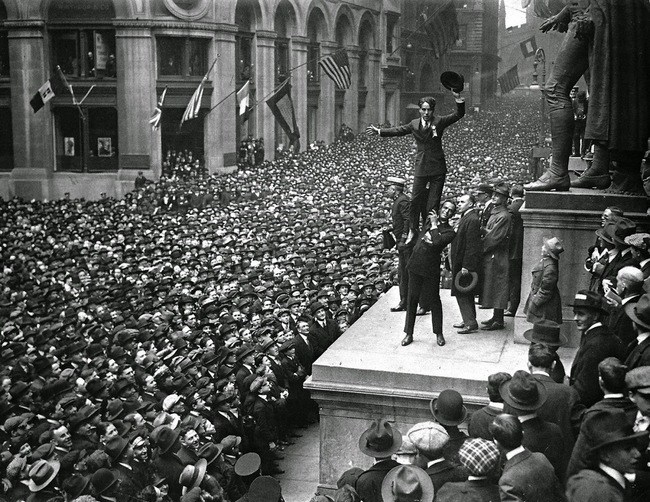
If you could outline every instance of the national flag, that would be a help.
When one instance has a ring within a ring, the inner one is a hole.
[[[524,59],[534,55],[537,50],[536,38],[533,36],[521,42],[520,41],[520,46]]]
[[[248,118],[248,111],[250,104],[250,81],[247,81],[237,93],[236,96],[237,101],[239,110],[239,115],[242,116],[243,114],[243,121],[246,121]]]
[[[38,111],[50,100],[56,95],[63,94],[70,91],[70,87],[59,66],[57,66],[54,73],[39,89],[30,101],[30,105],[31,105],[35,114]]]
[[[498,79],[501,89],[502,94],[505,94],[516,88],[520,83],[517,64],[516,64],[505,73],[501,76]]]
[[[333,80],[339,89],[348,89],[351,84],[351,73],[350,66],[346,50],[342,49],[332,54],[328,55],[324,57],[319,61],[319,65],[323,70],[327,76]]]
[[[186,121],[197,118],[201,106],[201,102],[204,90],[204,87],[207,80],[208,74],[206,74],[201,81],[191,98],[182,117],[181,126]]]
[[[421,14],[422,27],[426,33],[436,58],[440,58],[444,54],[454,45],[459,36],[459,29],[455,5],[453,0],[445,0],[444,3],[441,1],[434,4],[426,11]]]
[[[149,122],[151,124],[152,130],[156,130],[159,128],[162,114],[162,108],[167,91],[167,87],[165,87],[158,101],[155,109]]]
[[[267,101],[267,103],[277,121],[283,130],[289,137],[291,144],[296,146],[299,151],[299,143],[300,133],[297,126],[295,112],[291,97],[291,85],[288,78]]]

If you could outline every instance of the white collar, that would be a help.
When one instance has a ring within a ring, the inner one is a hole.
[[[509,460],[513,458],[516,455],[525,451],[525,448],[522,446],[520,446],[506,453],[506,459]]]
[[[604,395],[604,399],[623,398],[625,394],[621,393],[609,393],[611,394],[606,394]]]
[[[639,345],[649,337],[650,337],[650,332],[646,332],[642,333],[639,333],[637,336],[637,342]]]
[[[494,409],[499,410],[503,410],[504,408],[504,403],[501,403],[489,401],[488,406]]]
[[[624,476],[618,471],[602,463],[599,463],[599,468],[604,472],[616,480],[623,489],[625,489],[625,484],[626,484]]]
[[[586,333],[595,328],[603,326],[601,322],[596,322],[588,328],[585,332]]]
[[[477,480],[482,480],[487,479],[487,476],[475,476],[469,475],[468,477],[468,481]]]
[[[631,301],[635,300],[639,300],[638,299],[641,295],[636,294],[629,297],[623,298],[621,303],[624,305]]]
[[[444,457],[442,457],[428,462],[427,464],[427,468],[444,461],[445,460]]]
[[[524,422],[528,421],[537,417],[537,414],[533,412],[529,414],[518,416],[519,421],[523,424]]]
[[[648,263],[650,262],[650,258],[649,258],[642,260],[639,264],[639,268],[640,268],[644,266]]]
[[[548,377],[550,377],[549,373],[545,371],[539,370],[535,370],[531,372],[533,375],[537,374],[544,375]]]

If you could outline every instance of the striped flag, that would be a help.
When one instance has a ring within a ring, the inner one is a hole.
[[[501,89],[502,94],[505,94],[516,88],[520,83],[518,72],[518,65],[516,64],[505,73],[501,76],[498,79]]]
[[[247,81],[237,93],[236,96],[239,112],[239,116],[243,116],[244,122],[248,117],[248,109],[250,105],[250,81]]]
[[[149,122],[151,125],[153,132],[159,128],[162,114],[162,108],[167,90],[166,86],[162,93],[155,109]]]
[[[275,93],[266,101],[281,128],[288,135],[291,144],[295,146],[297,151],[301,150],[299,141],[300,135],[296,120],[295,111],[291,97],[291,89],[290,78],[287,78],[277,89]]]
[[[201,106],[201,102],[204,90],[204,87],[207,80],[208,74],[206,74],[203,78],[199,85],[192,96],[182,117],[181,126],[186,121],[197,118]]]
[[[324,57],[319,61],[319,65],[330,79],[331,78],[339,89],[348,89],[351,84],[351,73],[349,61],[345,50],[341,49],[332,55],[328,55]]]
[[[63,94],[67,92],[71,92],[70,87],[59,66],[57,66],[53,75],[39,88],[37,93],[30,99],[30,104],[35,114],[38,111],[50,100],[56,95]]]

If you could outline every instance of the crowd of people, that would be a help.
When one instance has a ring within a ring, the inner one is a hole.
[[[228,176],[206,176],[200,160],[189,152],[168,152],[160,181],[140,180],[137,189],[119,200],[0,201],[0,249],[2,268],[0,275],[0,398],[2,497],[8,500],[134,500],[161,501],[236,500],[245,495],[253,502],[278,488],[269,476],[281,471],[276,461],[301,428],[318,419],[316,406],[303,386],[315,360],[392,285],[396,283],[397,253],[383,247],[382,234],[390,209],[383,182],[388,175],[408,176],[412,155],[411,142],[405,137],[387,141],[360,135],[357,139],[286,156],[252,170],[244,168]],[[521,97],[497,101],[479,114],[467,116],[445,140],[450,166],[443,197],[459,196],[489,177],[515,182],[527,179],[524,160],[536,136],[534,104]],[[494,128],[496,113],[506,122]]]
[[[241,141],[240,144],[238,154],[238,167],[247,167],[258,166],[264,162],[265,154],[264,140],[261,138],[257,139],[250,136],[248,138]]]

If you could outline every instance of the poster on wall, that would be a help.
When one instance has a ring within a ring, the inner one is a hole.
[[[106,70],[107,63],[109,54],[109,48],[105,38],[103,34],[98,31],[94,31],[95,39],[95,70]]]
[[[72,137],[65,137],[64,140],[64,155],[67,156],[74,156],[75,154],[75,139]]]
[[[103,138],[98,138],[98,157],[110,157],[112,154],[112,145],[110,136]]]

